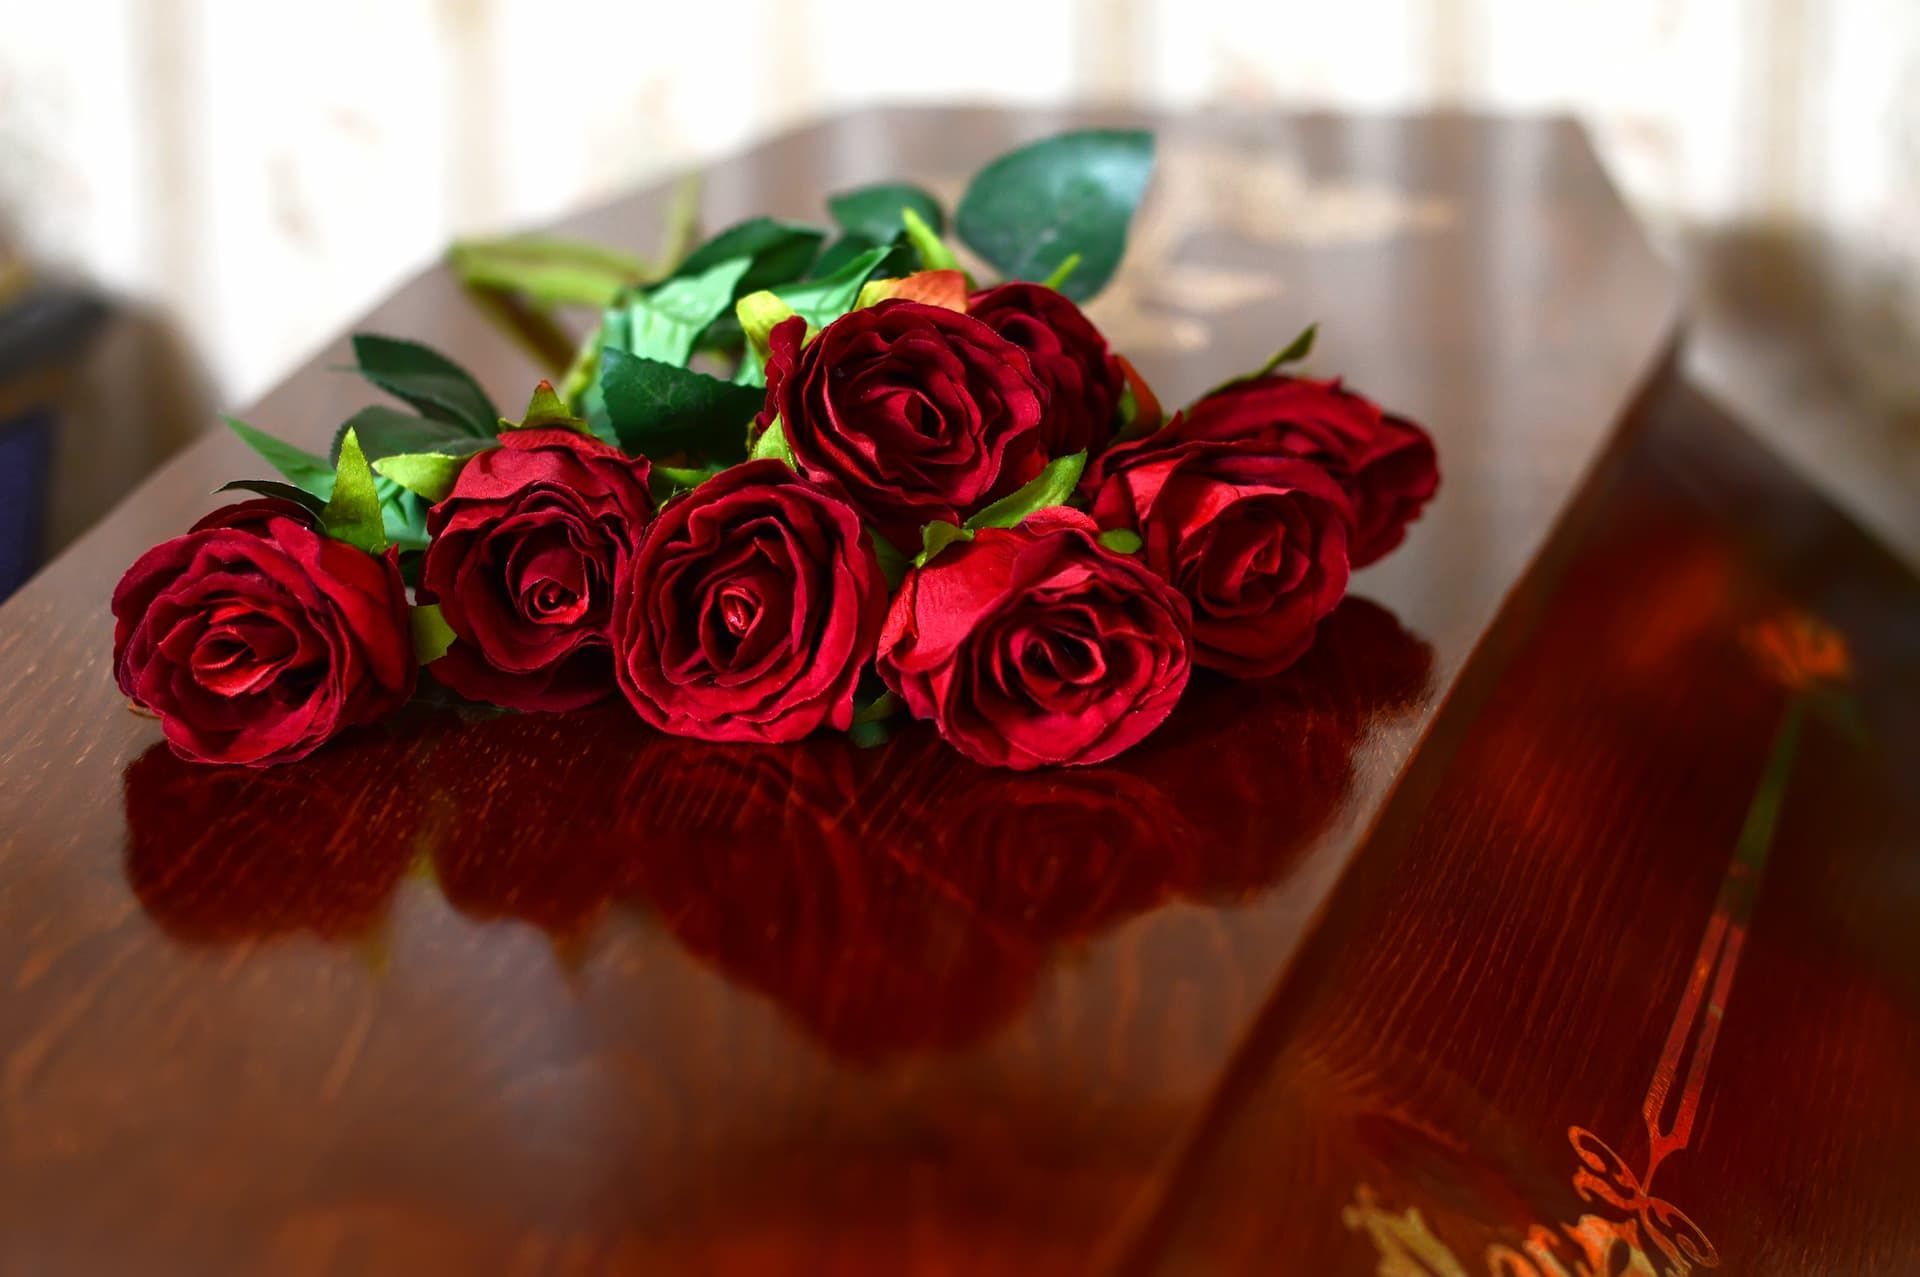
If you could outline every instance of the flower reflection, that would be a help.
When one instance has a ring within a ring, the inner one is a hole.
[[[649,914],[687,950],[778,1005],[835,1053],[859,1061],[975,1043],[1020,1011],[1052,954],[1173,900],[1227,901],[1272,887],[1340,813],[1368,726],[1416,704],[1428,684],[1430,650],[1380,607],[1351,598],[1325,622],[1317,649],[1285,676],[1251,683],[1198,679],[1165,729],[1105,767],[1014,773],[972,765],[916,724],[883,748],[862,751],[835,737],[793,746],[709,745],[657,736],[616,706],[572,714],[436,720],[421,732],[370,738],[267,773],[181,765],[159,746],[127,769],[128,876],[145,907],[177,937],[214,942],[304,929],[324,937],[352,936],[372,925],[415,855],[424,856],[448,903],[468,918],[521,920],[560,938],[580,937],[615,905]]]
[[[125,873],[136,897],[160,927],[184,941],[219,942],[305,931],[326,939],[354,939],[373,929],[414,856],[418,809],[414,796],[416,737],[372,729],[283,768],[213,767],[181,760],[159,743],[128,765],[122,781],[128,832]]]

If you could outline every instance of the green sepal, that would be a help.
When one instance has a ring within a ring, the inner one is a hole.
[[[957,542],[971,541],[974,536],[974,530],[943,521],[936,521],[923,526],[922,532],[922,548],[912,561],[915,568],[924,567],[948,547]]]
[[[1114,443],[1123,442],[1147,432],[1143,429],[1134,429],[1139,418],[1140,408],[1138,397],[1132,385],[1123,380],[1120,394],[1116,406],[1117,425]]]
[[[883,690],[864,704],[856,703],[856,708],[847,733],[853,744],[861,748],[868,748],[885,743],[892,735],[892,721],[905,707],[900,698],[890,690]]]
[[[1243,383],[1260,379],[1270,375],[1283,366],[1302,361],[1310,356],[1317,334],[1317,322],[1308,325],[1287,345],[1268,359],[1254,371],[1230,378],[1217,385],[1207,392],[1209,396]]]
[[[334,468],[325,458],[282,440],[231,416],[222,417],[233,433],[295,486],[325,501],[332,493],[334,481]]]
[[[688,451],[716,461],[741,460],[746,424],[765,402],[763,389],[736,385],[703,373],[609,348],[603,352],[599,384],[613,432],[624,450],[649,456]]]
[[[538,384],[521,419],[516,422],[502,417],[497,425],[501,432],[528,429],[566,429],[591,436],[587,422],[573,411],[548,380],[543,379]]]
[[[375,385],[402,400],[429,418],[463,427],[472,434],[491,435],[500,414],[478,382],[450,359],[416,342],[364,333],[353,335],[352,342],[359,372]]]
[[[918,256],[922,269],[933,270],[962,269],[959,259],[937,231],[909,205],[901,209],[901,218],[905,234]]]
[[[749,459],[756,460],[772,458],[797,471],[798,465],[785,434],[783,422],[776,416],[768,428],[754,440],[749,451]]]
[[[438,503],[451,492],[468,457],[436,453],[414,453],[386,456],[370,462],[374,472],[430,503]]]
[[[317,516],[325,506],[325,500],[309,491],[294,485],[270,480],[235,480],[220,486],[215,492],[246,491],[262,496],[276,498],[295,502]]]
[[[889,241],[904,229],[903,210],[910,209],[936,236],[944,230],[945,218],[938,200],[922,188],[906,183],[882,183],[844,191],[829,198],[828,206],[835,223],[848,234],[862,236],[876,243]]]
[[[424,666],[441,658],[458,637],[444,619],[440,606],[436,604],[412,605],[409,609],[409,621],[413,650],[418,663]]]
[[[1144,543],[1139,534],[1131,529],[1117,528],[1100,532],[1096,539],[1102,547],[1121,555],[1133,555],[1139,552]]]
[[[990,163],[972,179],[956,211],[955,226],[961,240],[1010,279],[1041,280],[1051,278],[1071,254],[1080,254],[1078,267],[1058,285],[1064,294],[1082,302],[1097,293],[1113,275],[1123,256],[1129,224],[1144,193],[1154,162],[1153,134],[1140,130],[1083,130],[1061,134],[1011,151]]]
[[[384,553],[390,543],[384,526],[381,500],[373,472],[360,446],[356,433],[350,428],[342,439],[333,492],[320,514],[322,526],[328,535],[375,555]]]
[[[869,528],[869,536],[882,574],[891,590],[896,589],[902,584],[910,563],[902,551],[886,538]]]
[[[1062,290],[1067,280],[1079,266],[1083,260],[1081,252],[1073,252],[1068,254],[1042,283],[1044,287],[1058,291]]]
[[[656,267],[629,254],[594,244],[535,236],[514,236],[501,238],[456,241],[447,253],[450,266],[464,285],[520,293],[538,305],[584,305],[601,308],[611,304],[626,290],[655,278]]]
[[[1012,528],[1037,510],[1067,504],[1078,484],[1087,460],[1086,451],[1055,459],[1036,478],[978,512],[966,521],[967,530],[987,528]]]
[[[762,371],[769,349],[770,333],[775,326],[796,314],[793,308],[771,290],[760,290],[742,297],[735,303],[735,311],[749,347],[757,357]]]

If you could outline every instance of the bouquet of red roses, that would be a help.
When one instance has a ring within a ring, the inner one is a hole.
[[[973,179],[955,213],[957,236],[1005,281],[976,281],[948,245],[939,202],[912,185],[868,186],[830,201],[840,234],[761,217],[726,229],[659,274],[607,250],[535,240],[463,246],[455,261],[470,282],[514,290],[537,305],[590,300],[604,313],[557,387],[543,381],[518,420],[505,419],[473,377],[439,354],[393,337],[356,336],[358,371],[406,407],[369,406],[340,427],[327,459],[229,422],[286,480],[228,484],[254,494],[141,556],[114,591],[116,679],[186,759],[260,766],[301,758],[344,729],[381,719],[417,694],[423,667],[434,688],[507,711],[566,711],[619,695],[658,730],[712,741],[793,742],[822,729],[879,740],[897,715],[929,720],[952,746],[982,763],[1019,768],[1104,761],[1152,733],[1179,700],[1195,664],[1246,679],[1275,673],[1301,657],[1357,568],[1393,549],[1438,483],[1427,433],[1339,384],[1285,373],[1309,352],[1311,328],[1262,367],[1166,417],[1149,387],[1079,308],[1115,270],[1153,159],[1150,135],[1088,130],[1003,155]]]

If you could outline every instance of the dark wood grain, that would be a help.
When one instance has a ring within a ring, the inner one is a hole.
[[[1447,478],[1403,552],[1366,574],[1307,667],[1267,686],[1202,685],[1163,734],[1110,768],[1032,778],[980,775],[912,732],[882,752],[716,750],[649,738],[619,712],[470,722],[423,712],[277,772],[252,777],[179,766],[111,688],[105,598],[125,562],[205,509],[216,483],[256,468],[233,440],[210,438],[181,457],[0,612],[0,1267],[39,1273],[1076,1270],[1175,1244],[1222,1080],[1369,829],[1412,819],[1573,549],[1640,394],[1666,365],[1677,296],[1570,125],[1529,121],[1264,119],[1165,121],[1163,182],[1101,319],[1172,403],[1254,362],[1316,317],[1327,335],[1319,360],[1435,429]],[[787,137],[712,172],[705,199],[713,222],[757,211],[811,216],[827,190],[902,171],[945,180],[1067,117],[925,112],[853,117]],[[536,370],[434,270],[368,319],[454,351],[510,403]],[[314,443],[365,398],[333,345],[248,415]],[[653,238],[663,201],[656,192],[582,219],[576,228],[640,248]]]
[[[1129,1270],[1177,1272],[1305,1271],[1553,1273],[1688,1270],[1688,1253],[1665,1254],[1646,1222],[1579,1188],[1572,1127],[1596,1132],[1640,1175],[1654,1138],[1642,1109],[1697,969],[1725,982],[1720,1014],[1700,1005],[1655,1131],[1671,1135],[1706,1024],[1718,1029],[1698,1083],[1696,1125],[1661,1162],[1652,1193],[1694,1221],[1727,1272],[1920,1272],[1920,964],[1915,767],[1920,748],[1920,584],[1700,396],[1676,386],[1654,401],[1647,434],[1601,502],[1603,513],[1534,634],[1504,675],[1409,835],[1383,831],[1349,873],[1321,926],[1276,992],[1188,1152],[1181,1177],[1128,1250]],[[1807,712],[1769,850],[1755,858],[1735,852],[1790,704],[1804,695],[1858,715]],[[1835,631],[1833,673],[1805,692],[1773,660],[1773,636],[1810,619]]]

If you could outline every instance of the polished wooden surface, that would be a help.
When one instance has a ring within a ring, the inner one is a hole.
[[[1320,928],[1274,993],[1187,1153],[1176,1185],[1127,1248],[1130,1272],[1257,1272],[1282,1255],[1289,1271],[1534,1273],[1698,1270],[1670,1216],[1648,1221],[1582,1182],[1573,1131],[1596,1133],[1659,1204],[1691,1220],[1724,1270],[1743,1273],[1920,1273],[1920,878],[1920,658],[1920,583],[1710,404],[1680,385],[1656,397],[1642,438],[1537,630],[1504,675],[1412,828],[1383,830],[1352,867]],[[1797,697],[1812,695],[1821,711],[1803,713],[1770,847],[1738,849]],[[1778,666],[1775,641],[1808,625],[1831,627],[1823,676],[1805,693]],[[1658,1143],[1658,1183],[1644,1173]]]
[[[1162,182],[1103,321],[1172,403],[1257,359],[1314,317],[1327,335],[1319,360],[1435,429],[1447,482],[1401,554],[1365,574],[1307,666],[1267,685],[1200,685],[1164,733],[1108,768],[1023,778],[978,773],[912,731],[882,751],[718,749],[652,739],[620,712],[467,721],[426,711],[289,768],[254,776],[179,766],[111,689],[105,595],[125,561],[208,506],[207,489],[253,466],[223,437],[193,448],[0,613],[0,1272],[1079,1271],[1370,1271],[1382,1261],[1356,1202],[1420,1216],[1473,1272],[1491,1247],[1573,1218],[1571,1124],[1627,1145],[1783,701],[1736,636],[1788,605],[1814,609],[1849,638],[1878,763],[1846,760],[1809,735],[1693,1139],[1660,1181],[1738,1271],[1804,1271],[1822,1256],[1903,1257],[1915,1179],[1890,1153],[1913,1144],[1913,962],[1898,933],[1913,824],[1893,782],[1913,725],[1913,584],[1664,373],[1678,298],[1573,129],[1543,121],[1266,119],[1168,121]],[[713,172],[706,201],[712,222],[763,209],[810,216],[824,191],[899,171],[950,177],[1062,117],[927,112],[855,117],[783,139]],[[451,349],[510,402],[535,370],[433,271],[368,321]],[[332,348],[249,416],[314,441],[366,398]],[[664,201],[654,193],[581,220],[591,233],[644,247]]]

